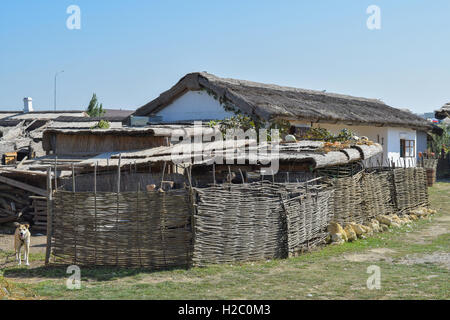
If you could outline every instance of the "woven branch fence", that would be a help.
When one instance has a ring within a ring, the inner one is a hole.
[[[75,192],[58,190],[54,195],[52,220],[51,247],[54,263],[66,264],[141,267],[154,269],[279,258],[322,244],[327,235],[326,229],[330,221],[363,223],[380,214],[403,213],[414,208],[428,205],[426,173],[423,168],[384,169],[364,170],[350,173],[338,178],[329,170],[330,176],[303,182],[278,183],[267,181],[260,181],[251,183],[211,185],[205,188],[186,188],[157,192]]]
[[[198,265],[210,263],[226,263],[238,261],[247,261],[277,258],[285,258],[288,254],[316,245],[326,237],[325,231],[332,216],[331,212],[332,190],[313,184],[309,186],[305,183],[296,183],[280,184],[263,181],[248,184],[236,185],[220,185],[202,189],[195,188],[196,209],[194,214],[195,238],[193,262]]]
[[[362,198],[362,210],[363,222],[366,222],[379,215],[388,215],[396,212],[395,201],[395,191],[392,171],[380,170],[367,170],[363,175],[361,180]]]
[[[192,250],[191,209],[188,191],[183,189],[163,193],[153,192],[96,193],[86,192],[75,192],[59,191],[55,193],[54,202],[52,249],[55,263],[85,265],[144,267],[155,269],[174,267],[188,267]]]
[[[290,255],[318,245],[323,242],[327,236],[327,227],[333,215],[333,207],[332,203],[334,190],[326,189],[320,186],[306,191],[306,187],[303,192],[289,199],[284,199],[283,206],[286,212],[287,225],[288,249]],[[286,193],[281,197],[286,198]]]
[[[399,213],[403,213],[418,207],[429,206],[427,183],[427,176],[426,169],[422,168],[406,168],[404,169],[394,169],[393,172],[395,191],[396,208]]]
[[[280,199],[278,185],[265,182],[257,182],[251,184],[229,185],[218,185],[203,189],[195,189],[195,216],[194,220],[195,240],[193,258],[194,264],[200,265],[208,263],[220,263],[240,261],[258,260],[272,258],[283,258],[287,256],[286,243],[286,226],[282,216],[283,209]]]

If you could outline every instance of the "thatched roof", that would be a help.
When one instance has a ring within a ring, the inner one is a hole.
[[[435,112],[435,117],[440,120],[442,120],[446,118],[450,118],[450,102],[446,104],[440,109]]]
[[[342,123],[358,125],[397,126],[428,130],[432,127],[427,121],[412,113],[403,111],[389,106],[379,100],[362,98],[338,94],[273,85],[233,79],[220,78],[204,72],[187,74],[177,84],[154,100],[136,110],[133,116],[148,116],[153,115],[164,108],[187,91],[206,90],[222,102],[226,102],[246,113],[267,120],[281,119],[292,120],[301,120],[315,122]]]
[[[134,151],[124,151],[100,153],[94,156],[59,156],[56,160],[59,169],[68,171],[69,176],[72,163],[78,168],[91,172],[96,164],[101,168],[110,170],[119,165],[119,154],[121,159],[120,163],[121,167],[127,167],[139,165],[144,167],[153,164],[166,162],[171,163],[176,163],[181,167],[190,165],[207,166],[213,163],[266,165],[272,161],[280,161],[280,163],[296,163],[307,164],[313,169],[339,165],[343,165],[357,161],[369,160],[382,153],[382,146],[378,144],[369,145],[354,145],[347,149],[332,151],[325,153],[319,150],[324,146],[324,142],[316,141],[301,141],[297,143],[285,144],[280,144],[278,151],[274,153],[270,145],[256,145],[256,140],[245,140],[217,141],[193,145],[191,152],[183,153],[182,146],[171,145]],[[53,166],[55,162],[55,155],[51,155],[25,161],[21,168],[23,170],[44,170],[49,166]],[[18,171],[14,168],[3,168],[4,171]],[[265,149],[263,154],[261,148]]]

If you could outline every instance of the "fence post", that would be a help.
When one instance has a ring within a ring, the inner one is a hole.
[[[54,189],[57,190],[57,156],[55,156],[54,170],[55,174],[54,179]]]
[[[161,179],[160,189],[163,190],[164,176],[166,168],[166,161],[164,161],[163,169]]]
[[[51,171],[51,167],[48,167],[47,170],[47,225],[47,241],[46,250],[45,261],[45,265],[48,265],[51,252],[51,242],[53,230],[52,231],[53,213],[53,197],[52,190]]]
[[[139,206],[139,202],[140,184],[140,180],[138,183],[136,195],[137,195],[136,200],[136,213],[137,217],[136,221],[137,233],[137,241],[139,260],[139,266],[142,267],[143,267],[142,261],[141,248],[140,235],[140,231],[139,224],[140,226],[139,215],[139,211],[140,213]]]
[[[75,174],[74,163],[72,163],[72,192],[73,196],[72,199],[73,213],[72,211],[73,216],[73,220],[74,226],[73,225],[74,235],[74,262],[76,265],[77,259],[77,237],[76,230],[77,226],[76,219],[76,212],[75,208],[76,202],[75,196],[76,188]]]
[[[119,154],[118,167],[118,172],[117,185],[116,210],[116,266],[118,266],[118,233],[119,213],[119,196],[120,192],[121,168],[121,154]]]
[[[98,160],[95,164],[94,171],[94,232],[97,233],[97,202],[96,198],[97,188],[97,177],[96,179],[97,174]],[[94,259],[94,265],[96,265],[97,259],[97,246],[95,246]]]

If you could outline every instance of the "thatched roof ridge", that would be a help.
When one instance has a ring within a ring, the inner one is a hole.
[[[187,91],[205,90],[212,94],[222,101],[226,101],[235,107],[250,115],[254,115],[265,120],[281,119],[310,121],[315,122],[341,123],[367,125],[409,127],[427,130],[431,129],[431,125],[425,120],[415,114],[390,107],[380,100],[357,97],[332,93],[266,84],[242,80],[221,78],[205,72],[187,74],[177,84],[154,100],[136,110],[134,116],[146,116],[153,115],[168,105]]]

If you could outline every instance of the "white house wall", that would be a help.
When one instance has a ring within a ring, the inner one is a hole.
[[[417,148],[416,152],[418,156],[419,151],[420,152],[424,153],[427,152],[427,133],[423,131],[417,131]]]
[[[413,140],[415,141],[416,155],[417,157],[418,152],[422,152],[426,150],[426,134],[424,134],[424,138],[420,136],[418,141],[416,130],[405,128],[366,126],[359,126],[340,124],[314,123],[313,122],[312,127],[326,129],[333,134],[339,133],[342,129],[347,128],[359,136],[367,136],[372,141],[380,143],[383,148],[383,161],[387,161],[389,159],[395,162],[397,166],[404,166],[405,164],[404,158],[400,158],[400,139]],[[416,158],[407,158],[406,163],[407,166],[416,164]],[[296,121],[292,125],[302,126],[308,125],[306,122]]]
[[[415,141],[415,151],[417,156],[417,139],[416,130],[405,128],[397,128],[390,127],[388,130],[388,158],[395,162],[397,166],[405,166],[405,159],[400,157],[400,139],[413,140]],[[406,166],[415,165],[416,161],[416,157],[412,158],[406,158]]]
[[[225,111],[222,105],[205,91],[188,91],[158,113],[155,115],[162,116],[162,122],[190,121],[197,120],[221,120],[233,116],[233,113]]]

